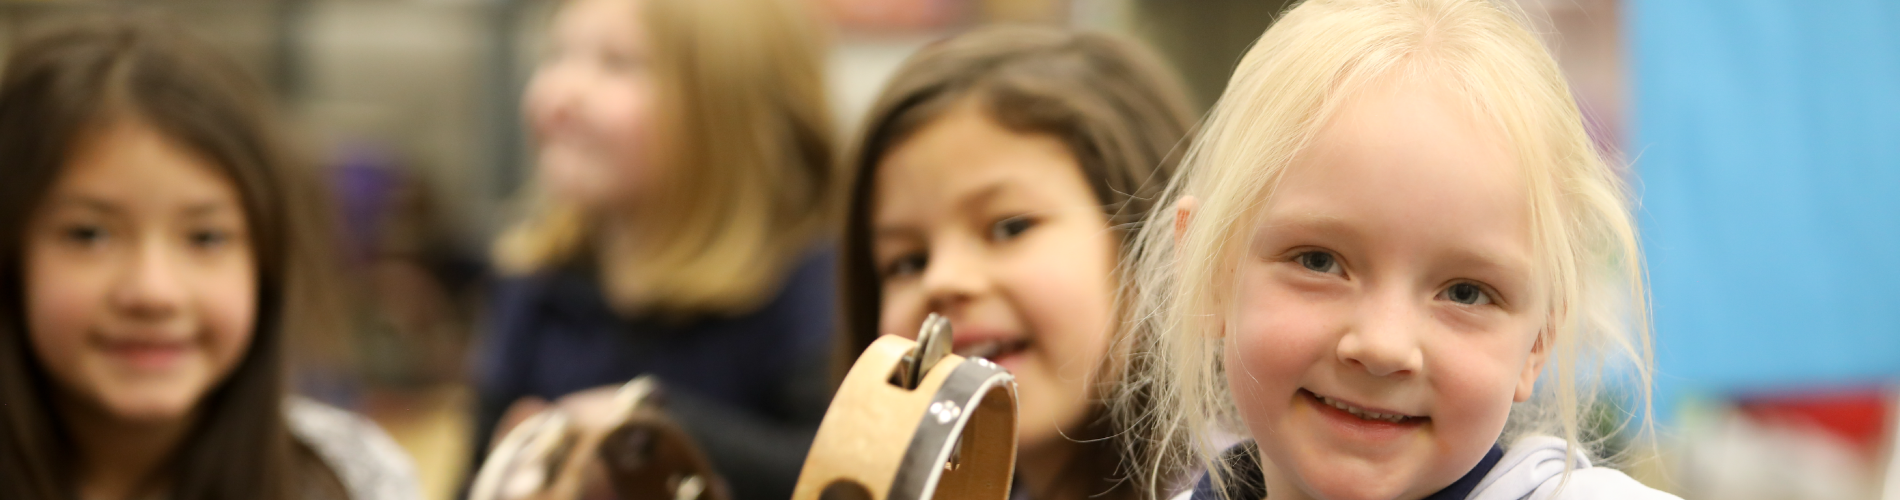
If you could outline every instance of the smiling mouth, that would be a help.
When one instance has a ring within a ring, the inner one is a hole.
[[[1406,424],[1421,423],[1430,418],[1428,417],[1376,412],[1361,408],[1336,399],[1314,393],[1304,389],[1300,389],[1301,394],[1311,398],[1321,404],[1367,421],[1382,422],[1398,424]]]
[[[173,366],[190,351],[190,344],[178,342],[118,342],[102,346],[103,352],[112,358],[138,370],[165,370]]]
[[[1027,339],[1013,340],[998,339],[970,344],[955,349],[953,353],[966,358],[982,358],[992,360],[1017,353],[1027,349],[1030,343]]]

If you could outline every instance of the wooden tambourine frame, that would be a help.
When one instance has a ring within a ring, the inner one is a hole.
[[[1013,375],[989,361],[947,354],[925,366],[915,389],[908,389],[898,382],[918,343],[888,334],[876,341],[861,355],[847,375],[822,422],[791,500],[1005,500],[1008,496],[1015,461],[1017,396]]]

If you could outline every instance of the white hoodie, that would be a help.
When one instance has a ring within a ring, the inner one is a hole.
[[[1548,436],[1528,436],[1520,439],[1504,450],[1503,456],[1483,478],[1466,498],[1470,500],[1595,500],[1600,499],[1681,500],[1675,496],[1648,487],[1615,469],[1595,467],[1581,454],[1569,454],[1573,469],[1566,480],[1564,476],[1566,448],[1564,439]],[[1176,496],[1171,500],[1222,500],[1216,495],[1207,495],[1212,489],[1205,489],[1200,496],[1192,489]],[[1251,462],[1252,453],[1235,453],[1222,454]],[[1258,471],[1256,467],[1239,467],[1249,471]]]
[[[1550,436],[1529,436],[1520,439],[1505,449],[1505,455],[1480,482],[1468,499],[1473,500],[1592,500],[1596,499],[1681,500],[1675,496],[1647,487],[1614,468],[1594,467],[1582,454],[1570,454],[1572,469],[1566,482],[1563,474],[1565,466],[1566,444],[1563,439]]]

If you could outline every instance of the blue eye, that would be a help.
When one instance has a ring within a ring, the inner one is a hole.
[[[1342,272],[1338,261],[1332,254],[1321,251],[1308,251],[1295,256],[1294,260],[1307,270],[1329,274],[1338,274]]]
[[[991,231],[991,238],[995,241],[1005,241],[1013,239],[1027,231],[1035,225],[1035,221],[1026,216],[1014,216],[999,220],[992,224]]]
[[[1457,283],[1447,288],[1441,295],[1452,302],[1467,305],[1484,305],[1492,303],[1491,295],[1478,285],[1470,283]]]

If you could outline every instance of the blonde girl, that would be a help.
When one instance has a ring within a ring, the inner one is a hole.
[[[1021,396],[1015,497],[1033,499],[1136,498],[1140,490],[1119,467],[1120,436],[1110,427],[1102,401],[1107,378],[1096,374],[1114,327],[1116,267],[1127,247],[1127,228],[1140,220],[1175,164],[1175,151],[1189,127],[1183,90],[1165,65],[1139,46],[1109,36],[1045,28],[999,27],[974,31],[926,47],[903,65],[876,101],[852,164],[856,172],[846,224],[842,269],[845,331],[841,359],[852,360],[881,334],[914,335],[927,314],[938,313],[952,320],[955,352],[992,359],[1016,374]]]
[[[1195,466],[1210,471],[1183,498],[1261,499],[1578,498],[1669,498],[1612,469],[1593,466],[1581,421],[1596,400],[1600,368],[1610,361],[1628,367],[1646,395],[1650,362],[1642,262],[1625,187],[1595,149],[1560,71],[1514,7],[1482,0],[1307,0],[1290,9],[1245,55],[1187,160],[1139,237],[1124,350],[1137,364],[1123,394],[1153,396],[1152,404],[1121,404],[1122,420],[1159,449],[1139,464],[1146,474],[1163,475]],[[1221,436],[1240,436],[1243,443],[1217,454]]]
[[[303,171],[281,151],[262,91],[235,64],[165,24],[148,20],[103,20],[55,29],[21,41],[8,56],[0,89],[0,211],[0,499],[320,499],[405,500],[418,497],[413,467],[390,439],[362,417],[285,394],[286,345],[295,337],[340,334],[322,313],[325,228]]]
[[[494,256],[504,276],[479,361],[480,436],[488,437],[512,405],[518,416],[546,401],[625,382],[639,375],[657,375],[671,394],[669,412],[700,443],[740,500],[780,500],[787,498],[828,400],[835,266],[829,240],[837,180],[822,76],[825,45],[818,26],[798,0],[570,0],[556,6],[540,60],[521,102],[536,145],[532,208],[498,240]]]

